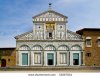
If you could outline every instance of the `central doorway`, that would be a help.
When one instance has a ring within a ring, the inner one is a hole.
[[[47,59],[48,65],[54,65],[54,53],[47,53]]]

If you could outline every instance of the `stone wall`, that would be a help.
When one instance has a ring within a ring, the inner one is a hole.
[[[85,62],[85,65],[88,66],[100,66],[100,47],[98,47],[97,39],[98,40],[97,38],[100,37],[100,31],[83,31],[83,35],[84,41],[86,42],[86,36],[87,37],[91,37],[92,42],[92,46],[90,47],[86,47],[86,43],[85,42],[84,45],[84,48],[85,52],[84,50],[85,54],[84,53],[85,60],[84,58]],[[89,57],[88,58],[87,53],[91,53],[91,56]]]
[[[16,49],[14,48],[0,48],[1,58],[1,60],[0,67],[2,63],[2,59],[5,59],[6,61],[6,67],[9,67],[16,66]]]

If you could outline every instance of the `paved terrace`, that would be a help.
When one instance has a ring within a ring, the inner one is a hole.
[[[60,67],[33,67],[31,66],[27,67],[23,66],[25,67],[18,66],[16,67],[2,67],[1,66],[0,71],[59,71],[57,72],[62,71],[76,72],[100,72],[100,66],[74,66]]]

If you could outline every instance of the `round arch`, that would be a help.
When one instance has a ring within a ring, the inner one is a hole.
[[[27,45],[21,45],[19,48],[19,50],[30,50],[30,47]]]
[[[54,50],[55,52],[56,48],[54,45],[47,45],[45,48],[45,50]]]
[[[34,45],[32,48],[32,50],[43,50],[43,47],[40,45]]]
[[[71,47],[71,50],[75,51],[73,50],[82,51],[82,47],[79,45],[74,45]]]
[[[69,49],[70,48],[66,45],[60,45],[57,50],[64,50],[68,51]]]

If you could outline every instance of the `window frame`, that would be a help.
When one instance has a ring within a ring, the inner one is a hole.
[[[41,64],[41,60],[42,62],[41,58],[42,54],[41,56],[41,52],[35,52],[34,54],[34,64]],[[35,58],[36,55],[35,54],[39,54],[40,56],[40,61],[38,63],[39,56],[36,62],[36,56]]]
[[[49,32],[49,38],[52,38],[52,32]]]
[[[22,52],[21,55],[21,65],[24,66],[28,66],[29,64],[29,53],[27,52]],[[24,53],[26,55],[27,53],[27,63],[25,65],[23,62],[23,57]]]
[[[87,53],[86,54],[87,57],[91,57],[91,53],[89,52]]]
[[[92,38],[90,37],[86,37],[86,39],[85,43],[86,47],[92,47]],[[88,44],[89,41],[90,44]]]
[[[98,40],[97,38],[97,44],[99,48],[100,46],[100,37]]]
[[[60,53],[60,64],[67,64],[67,53],[62,52]],[[63,60],[63,57],[61,58],[61,55],[63,56],[63,55],[65,55],[65,61]],[[61,60],[62,59],[62,60]],[[62,61],[63,60],[63,61]]]

